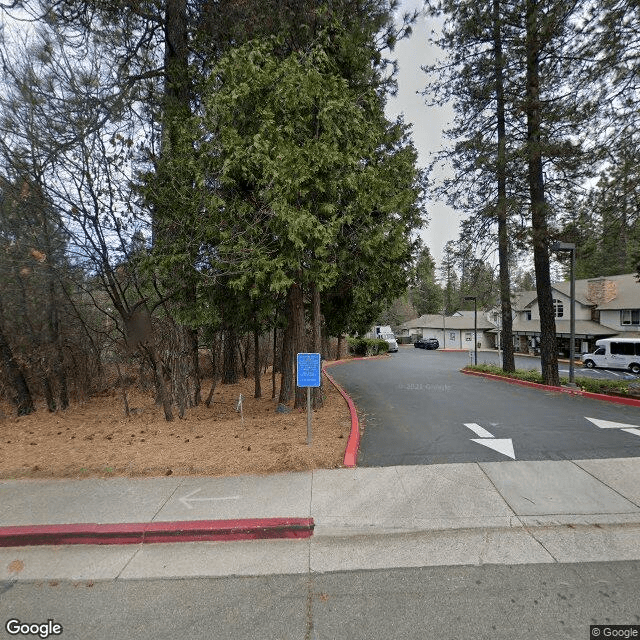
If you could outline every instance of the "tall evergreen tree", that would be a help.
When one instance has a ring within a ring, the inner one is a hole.
[[[435,263],[430,253],[429,248],[425,246],[419,251],[415,268],[415,279],[410,291],[410,300],[418,315],[440,313],[443,305],[443,291],[436,282]]]

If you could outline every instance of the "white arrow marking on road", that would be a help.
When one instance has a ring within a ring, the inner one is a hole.
[[[477,435],[482,438],[493,438],[494,436],[489,432],[479,425],[475,423],[465,423],[465,426],[471,430]]]
[[[481,437],[477,439],[471,439],[472,441],[486,446],[515,460],[515,456],[512,441],[512,439],[497,439],[488,431],[476,423],[465,423],[465,426]]]
[[[484,445],[515,460],[515,455],[512,442],[512,439],[481,438],[482,439],[471,439],[475,442]]]
[[[193,508],[191,502],[218,501],[231,500],[235,500],[240,499],[240,496],[215,497],[209,498],[193,498],[193,496],[202,490],[198,488],[185,496],[180,498],[179,500],[186,508],[191,509]]]
[[[635,435],[636,435],[640,436],[640,429],[634,428],[625,428],[621,430]]]
[[[612,429],[614,428],[627,430],[628,429],[637,429],[638,425],[620,423],[604,420],[585,417],[588,420],[600,428],[605,429]]]

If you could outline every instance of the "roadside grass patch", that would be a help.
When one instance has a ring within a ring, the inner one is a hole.
[[[586,392],[621,396],[637,397],[640,392],[640,387],[637,381],[633,380],[595,380],[590,378],[580,377],[575,377],[575,383],[580,389]],[[540,372],[536,370],[517,370],[514,372],[504,372],[500,366],[488,364],[481,364],[479,365],[468,365],[463,368],[467,370],[488,373],[493,375],[542,384],[543,384],[542,376]],[[567,377],[560,377],[561,384],[566,385],[569,381]]]

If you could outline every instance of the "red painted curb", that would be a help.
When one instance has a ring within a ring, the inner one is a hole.
[[[564,387],[556,387],[533,382],[516,379],[484,372],[464,370],[464,368],[461,372],[468,375],[474,375],[479,377],[483,377],[495,380],[499,380],[518,385],[536,388],[543,390],[580,396],[612,403],[630,406],[640,407],[640,400],[631,398],[626,398],[584,391],[580,389],[571,389]]]
[[[360,436],[359,423],[355,406],[351,398],[335,381],[327,372],[323,369],[325,375],[347,402],[350,411],[351,419],[351,423],[350,434],[347,443],[343,464],[347,467],[354,468],[357,463],[357,457],[360,441]],[[325,367],[343,363],[344,361],[336,361],[331,363],[325,364]]]
[[[100,524],[87,523],[77,524],[37,525],[0,527],[0,547],[10,547],[44,545],[64,545],[79,544],[110,545],[176,542],[225,541],[284,538],[308,538],[313,534],[314,522],[312,518],[267,518],[265,519],[219,520],[138,523]]]

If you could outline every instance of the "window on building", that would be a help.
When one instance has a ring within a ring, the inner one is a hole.
[[[473,333],[470,332],[466,332],[465,335],[465,341],[472,341],[473,337]]]
[[[553,299],[554,313],[556,318],[562,318],[564,314],[564,309],[562,300],[557,299]]]
[[[630,309],[626,310],[620,310],[620,325],[640,325],[640,309]]]
[[[524,313],[524,319],[527,320],[531,320],[532,318],[532,314],[531,310],[525,310]]]

